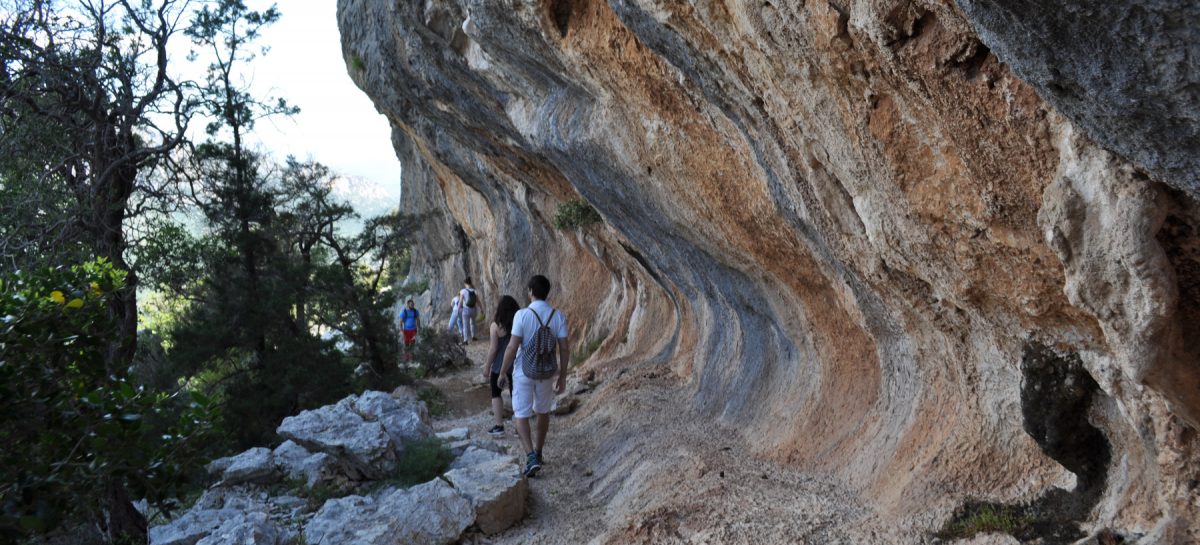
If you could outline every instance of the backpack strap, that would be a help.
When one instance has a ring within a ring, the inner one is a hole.
[[[546,327],[550,323],[556,311],[557,310],[552,308],[552,311],[549,316],[545,322],[543,322],[538,314],[530,307],[530,312],[534,314],[539,324],[539,328],[542,327]]]

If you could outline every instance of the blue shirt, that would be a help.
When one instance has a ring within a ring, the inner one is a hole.
[[[403,322],[403,330],[415,330],[417,327],[417,321],[419,318],[419,312],[415,309],[410,309],[406,307],[401,313],[400,316]]]

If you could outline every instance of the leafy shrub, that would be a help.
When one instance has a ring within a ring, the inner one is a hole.
[[[188,487],[197,483],[214,417],[212,403],[199,393],[168,394],[139,387],[127,377],[127,370],[106,368],[105,352],[116,335],[115,324],[107,316],[109,299],[124,285],[125,274],[103,259],[68,268],[47,269],[30,274],[19,272],[0,276],[0,441],[4,446],[0,459],[0,541],[9,542],[83,520],[100,521],[105,510],[131,508],[126,497],[146,498],[159,509],[169,510]]]
[[[394,479],[399,485],[410,486],[426,482],[437,477],[448,468],[453,459],[453,455],[449,449],[445,447],[440,439],[434,437],[407,444]]]
[[[554,223],[555,227],[561,230],[567,230],[585,227],[598,222],[602,219],[596,210],[589,204],[584,199],[570,199],[558,206],[554,219]]]
[[[448,402],[444,393],[436,387],[430,386],[426,386],[418,391],[418,398],[425,403],[431,417],[438,417],[446,415],[449,411]]]
[[[421,329],[415,343],[408,348],[415,367],[414,374],[419,378],[433,376],[451,368],[462,366],[469,363],[465,351],[459,342],[457,335],[436,327],[426,327]]]

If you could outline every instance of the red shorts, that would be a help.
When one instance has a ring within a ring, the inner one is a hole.
[[[411,345],[415,343],[416,333],[417,335],[417,330],[403,330],[404,340],[404,345]]]

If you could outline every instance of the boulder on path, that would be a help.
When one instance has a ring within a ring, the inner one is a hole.
[[[499,453],[493,450],[475,445],[471,445],[459,456],[453,461],[449,467],[450,470],[464,468],[498,460],[507,460],[513,463],[517,463],[517,459],[511,455]]]
[[[233,485],[250,482],[259,483],[267,483],[278,479],[281,475],[277,471],[271,449],[256,447],[231,457],[222,458],[214,461],[207,466],[208,471],[222,484]]]
[[[344,545],[440,545],[454,543],[475,519],[475,511],[470,501],[440,478],[408,489],[397,489],[375,498],[364,496],[351,496],[327,501],[305,528],[303,535],[307,543],[326,543]]]
[[[527,481],[520,474],[520,470],[513,457],[493,454],[493,458],[474,465],[451,470],[443,476],[462,494],[470,500],[475,512],[475,523],[484,533],[493,534],[506,530],[525,516],[526,500],[528,492]]]
[[[456,428],[446,431],[437,433],[436,436],[444,442],[451,443],[467,440],[470,436],[468,428],[464,427]]]
[[[279,435],[298,444],[310,451],[327,454],[343,462],[351,479],[383,479],[396,469],[396,456],[391,437],[381,423],[367,421],[354,410],[355,396],[351,396],[335,404],[312,410],[307,410],[295,416],[285,418],[276,431]]]

